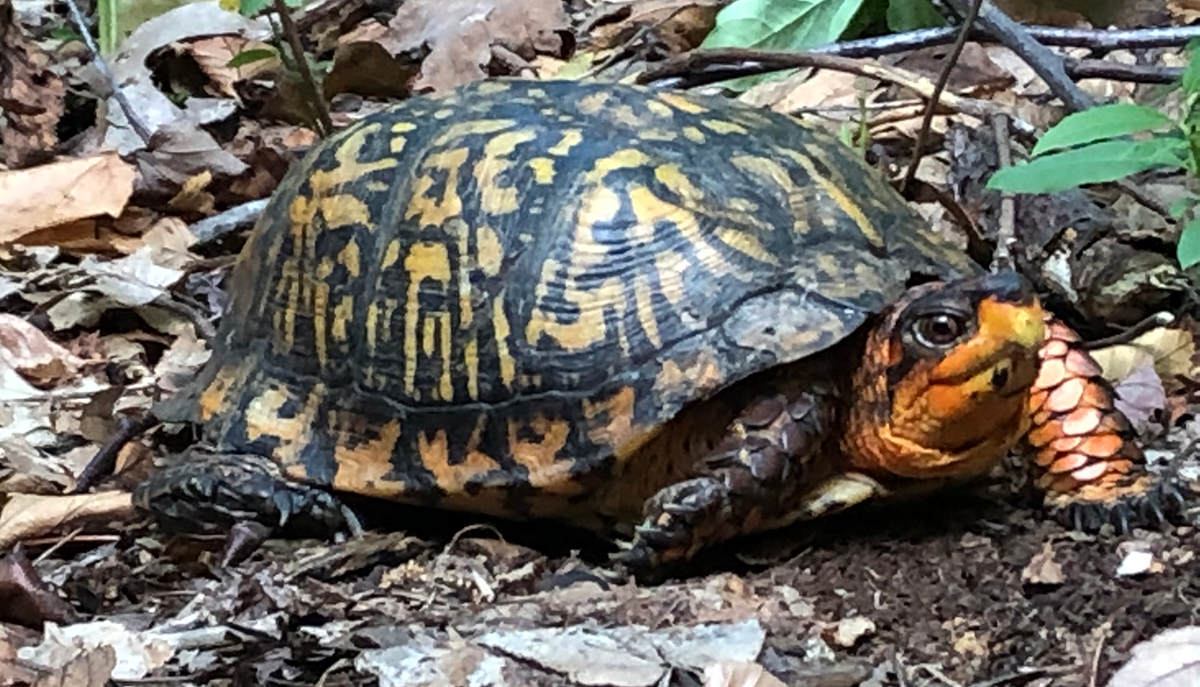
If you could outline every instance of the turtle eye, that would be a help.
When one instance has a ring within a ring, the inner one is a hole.
[[[967,324],[962,317],[948,313],[937,313],[921,317],[914,323],[913,332],[918,343],[928,348],[944,348],[957,342],[967,330]]]

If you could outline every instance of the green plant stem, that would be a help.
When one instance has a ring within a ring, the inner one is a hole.
[[[283,0],[274,0],[274,5],[282,26],[282,32],[289,45],[313,113],[319,136],[326,137],[334,130],[327,104],[310,70],[297,28],[288,8]]]

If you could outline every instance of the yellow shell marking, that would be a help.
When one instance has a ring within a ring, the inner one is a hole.
[[[480,193],[480,205],[484,212],[495,215],[515,212],[519,208],[517,188],[509,186],[502,186],[499,182],[500,176],[515,165],[508,158],[520,144],[536,139],[536,134],[531,131],[515,131],[499,134],[491,138],[484,147],[484,156],[475,164],[474,173]]]
[[[581,129],[566,129],[561,132],[562,139],[556,144],[547,149],[547,153],[554,156],[563,157],[567,156],[572,148],[582,142],[583,138]]]
[[[349,295],[343,295],[337,304],[334,306],[332,330],[331,334],[336,341],[343,343],[348,340],[348,333],[347,326],[353,318],[353,297]]]
[[[620,169],[641,167],[649,164],[650,158],[642,151],[632,148],[627,148],[616,151],[611,155],[597,160],[594,167],[585,176],[585,180],[593,184],[601,183],[609,172]]]
[[[528,161],[527,164],[534,173],[534,178],[537,184],[548,185],[553,183],[555,172],[554,163],[553,159],[544,157],[536,157]]]
[[[724,120],[709,119],[705,119],[700,122],[703,126],[717,133],[724,134],[747,134],[748,132],[744,127],[738,124]]]
[[[582,493],[584,486],[577,481],[570,478],[571,461],[560,459],[558,454],[565,447],[571,426],[564,420],[550,420],[539,414],[525,423],[512,420],[508,421],[509,453],[515,461],[526,468],[530,485],[548,493],[572,495]],[[527,425],[540,440],[522,439],[522,424]]]
[[[252,399],[245,412],[246,435],[250,442],[265,436],[279,439],[275,451],[275,458],[288,467],[289,475],[295,470],[303,472],[303,467],[295,457],[309,444],[313,425],[325,393],[325,386],[318,382],[310,391],[301,410],[293,418],[280,418],[279,411],[290,396],[288,388],[275,385],[268,386],[260,395]]]
[[[460,170],[471,154],[468,148],[462,147],[435,153],[426,158],[421,170],[422,175],[414,181],[410,200],[406,213],[406,219],[418,218],[420,224],[426,226],[440,226],[449,218],[461,216],[463,205],[458,192],[458,183]],[[435,184],[433,170],[443,171],[446,175],[443,197],[439,199],[431,198],[426,195]]]
[[[487,225],[481,225],[476,229],[477,249],[477,255],[480,267],[487,276],[498,276],[504,259],[503,248],[499,235],[495,229]]]
[[[405,306],[405,336],[403,340],[405,361],[404,386],[406,392],[414,398],[419,398],[419,393],[414,386],[418,359],[417,346],[418,342],[417,331],[418,324],[425,316],[426,354],[433,355],[432,329],[435,315],[445,316],[444,327],[446,345],[440,349],[443,360],[441,390],[445,391],[449,383],[450,359],[448,313],[422,313],[420,307],[420,293],[424,280],[430,279],[439,283],[444,290],[448,286],[452,271],[446,246],[439,243],[421,242],[413,245],[404,261],[404,268],[408,274],[409,284]]]
[[[314,225],[317,214],[321,215],[326,231],[356,224],[373,229],[369,205],[354,194],[343,192],[344,187],[374,172],[394,167],[398,161],[389,157],[360,162],[359,157],[368,137],[378,131],[382,125],[375,124],[352,130],[341,137],[333,139],[335,164],[329,169],[314,170],[308,178],[311,194],[297,194],[289,206],[288,214],[293,242],[293,249],[280,268],[280,276],[277,295],[287,303],[283,317],[275,320],[277,341],[286,352],[294,348],[296,315],[302,303],[310,307],[309,312],[313,312],[315,292],[302,276],[302,266],[316,261],[317,230]]]
[[[812,180],[817,183],[845,214],[855,222],[864,236],[875,245],[880,247],[884,245],[883,238],[859,205],[831,180],[819,173],[809,157],[796,151],[783,149],[783,153],[805,168]]]
[[[609,101],[610,97],[607,92],[600,91],[589,95],[579,100],[577,104],[579,111],[586,115],[592,115],[601,111]]]
[[[465,458],[462,462],[454,464],[450,462],[448,437],[444,430],[439,430],[431,437],[423,431],[418,437],[418,454],[423,465],[435,478],[437,485],[448,492],[457,493],[464,491],[467,481],[485,472],[500,469],[499,463],[479,451],[468,451]]]
[[[677,94],[676,93],[658,93],[657,97],[662,101],[681,111],[691,114],[701,114],[708,111],[707,109]]]
[[[330,287],[328,281],[334,270],[333,261],[327,256],[321,260],[316,269],[312,307],[312,317],[315,351],[319,365],[323,367],[328,363],[328,343],[327,338],[329,307]]]
[[[377,496],[391,496],[404,492],[404,482],[386,479],[392,468],[391,457],[401,433],[401,424],[394,419],[378,428],[379,436],[376,440],[362,441],[362,436],[351,436],[349,432],[342,431],[333,451],[337,469],[332,482],[332,488]]]

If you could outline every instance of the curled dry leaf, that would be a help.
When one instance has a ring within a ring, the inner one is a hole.
[[[1152,362],[1154,371],[1163,378],[1170,379],[1177,375],[1187,375],[1191,370],[1191,360],[1195,350],[1195,342],[1188,330],[1160,327],[1142,334],[1129,343],[1113,345],[1091,351],[1093,357],[1101,367],[1106,378],[1115,382],[1129,376],[1142,357],[1148,356]]]
[[[22,494],[11,494],[0,515],[0,550],[24,539],[45,535],[69,525],[92,520],[121,520],[130,518],[134,512],[130,494],[123,492],[99,492],[66,496],[46,496]]]
[[[1165,408],[1167,399],[1162,380],[1155,371],[1153,359],[1143,353],[1128,374],[1113,385],[1116,395],[1114,406],[1127,417],[1136,431],[1143,432],[1150,424],[1150,420],[1155,413]]]
[[[20,317],[8,314],[0,314],[0,357],[26,380],[36,387],[45,389],[74,376],[84,362],[65,348],[51,340],[40,330]]]
[[[1193,687],[1200,683],[1200,626],[1189,626],[1164,631],[1150,639],[1133,647],[1130,660],[1113,675],[1106,687]]]
[[[763,666],[755,662],[743,661],[724,661],[712,664],[705,668],[703,676],[704,680],[703,687],[786,687],[784,683],[766,670]]]
[[[104,153],[93,157],[57,162],[27,169],[0,173],[0,244],[15,242],[37,230],[60,225],[85,218],[107,215],[114,217],[120,215],[133,191],[136,171],[113,153]]]
[[[39,629],[47,622],[67,623],[74,622],[78,616],[74,609],[61,598],[49,590],[19,545],[8,555],[0,559],[0,622],[14,623],[22,626]]]

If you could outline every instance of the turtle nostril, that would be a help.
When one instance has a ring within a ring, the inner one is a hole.
[[[991,381],[992,388],[997,391],[1004,389],[1008,383],[1010,375],[1009,366],[1005,365],[994,370]]]

